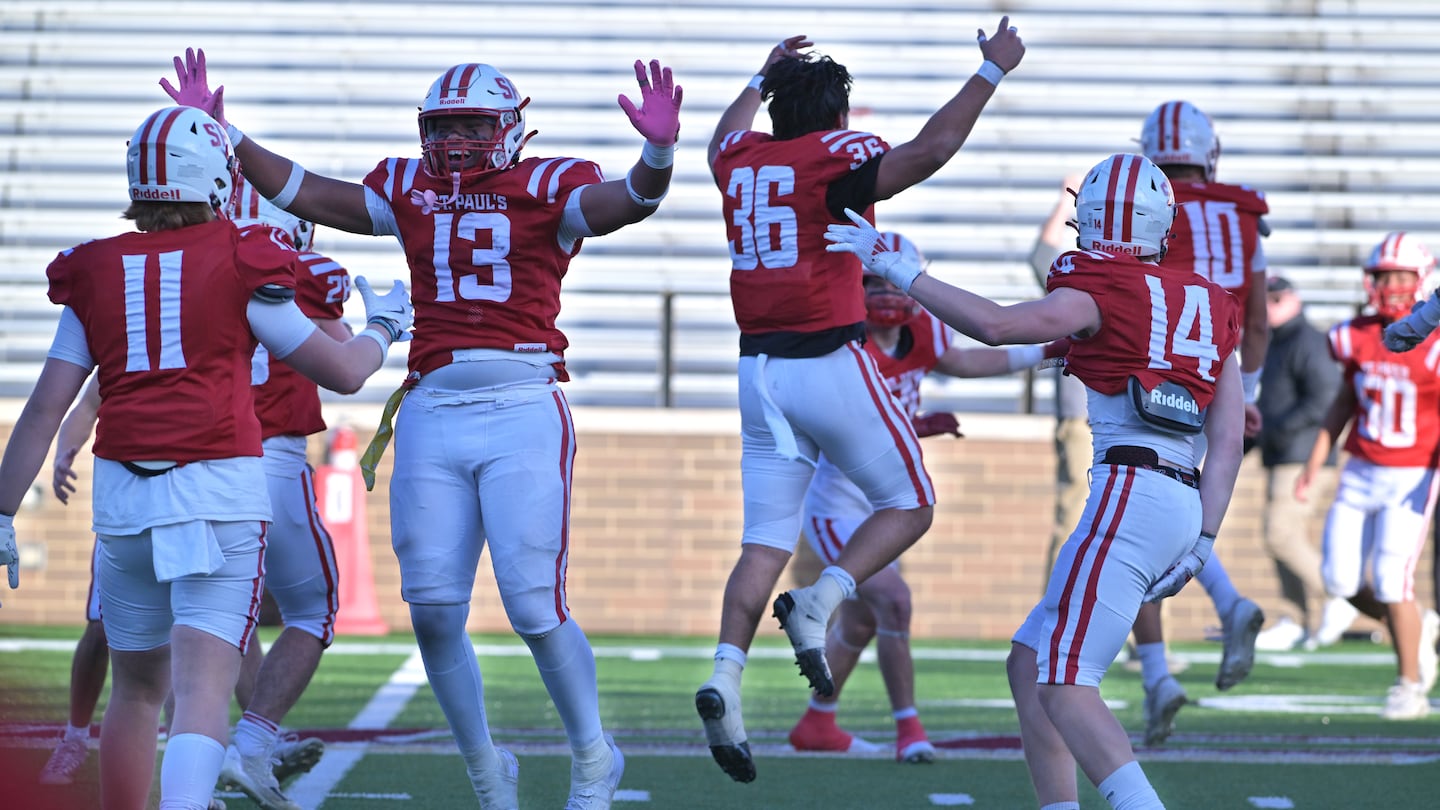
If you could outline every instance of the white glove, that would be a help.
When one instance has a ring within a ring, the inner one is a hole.
[[[916,258],[891,249],[882,235],[859,214],[847,207],[844,212],[856,225],[850,226],[830,224],[824,237],[833,244],[826,245],[827,252],[849,252],[859,257],[866,270],[883,277],[907,293],[923,268]]]
[[[1214,535],[1201,532],[1191,549],[1186,552],[1149,588],[1144,596],[1144,602],[1156,602],[1177,594],[1193,577],[1199,573],[1209,559],[1215,539]]]
[[[0,514],[0,565],[8,565],[8,583],[11,590],[19,587],[19,558],[13,522],[13,516]]]
[[[1436,293],[1416,305],[1407,316],[1385,327],[1382,338],[1385,347],[1393,352],[1405,352],[1412,349],[1427,338],[1440,322],[1440,293]]]
[[[365,277],[360,276],[355,279],[355,288],[360,292],[366,312],[367,324],[373,324],[381,328],[388,336],[392,344],[411,339],[411,334],[408,330],[413,326],[414,320],[413,308],[403,283],[397,279],[388,294],[380,295],[373,291]]]

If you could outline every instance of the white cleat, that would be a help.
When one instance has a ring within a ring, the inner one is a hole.
[[[604,755],[596,762],[583,766],[572,761],[572,788],[564,810],[609,810],[616,790],[623,776],[625,761],[623,754],[609,734],[604,736],[606,747]]]
[[[1291,651],[1301,647],[1306,641],[1307,633],[1302,626],[1287,617],[1283,617],[1272,626],[1261,631],[1256,637],[1255,648],[1260,651],[1279,652]]]
[[[88,746],[85,741],[62,738],[39,775],[39,783],[45,785],[68,785],[72,783],[76,773],[88,758]]]
[[[1224,621],[1223,633],[1224,637],[1222,657],[1215,683],[1218,690],[1228,690],[1245,679],[1253,668],[1257,637],[1264,622],[1264,614],[1256,603],[1246,598],[1242,598],[1237,601]]]
[[[1145,729],[1144,743],[1148,746],[1161,745],[1174,732],[1174,720],[1179,711],[1188,701],[1188,697],[1184,689],[1173,676],[1167,675],[1151,689],[1146,689],[1143,710]]]
[[[818,695],[828,697],[834,695],[834,683],[825,655],[826,633],[830,616],[824,613],[813,597],[813,586],[791,590],[783,593],[773,602],[773,614],[787,634],[796,655],[796,663],[803,675]]]
[[[1404,720],[1419,719],[1428,716],[1430,707],[1426,691],[1421,683],[1399,679],[1387,692],[1386,701],[1381,713],[1382,717],[1389,720]]]
[[[702,720],[709,748],[717,764],[736,782],[752,782],[756,777],[756,770],[747,739],[741,715],[739,694],[725,681],[716,679],[706,682],[696,693],[695,700],[697,711]]]
[[[496,747],[498,763],[497,768],[477,774],[471,773],[472,786],[483,810],[518,810],[518,761],[510,751]]]
[[[1324,605],[1321,622],[1314,638],[1317,647],[1326,647],[1338,643],[1360,613],[1347,599],[1332,596]]]
[[[296,774],[307,773],[314,768],[323,755],[325,748],[324,742],[317,738],[299,738],[297,734],[291,733],[281,737],[272,752],[273,772],[277,782],[282,784]]]
[[[268,756],[242,757],[234,745],[229,745],[226,750],[220,775],[220,783],[232,785],[247,795],[263,810],[303,810],[300,806],[282,793],[273,773],[273,764]]]

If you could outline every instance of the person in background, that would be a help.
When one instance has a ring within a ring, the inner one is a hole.
[[[324,386],[343,392],[354,391],[381,366],[390,345],[408,334],[413,312],[402,284],[382,296],[357,279],[368,317],[365,331],[341,344],[318,330],[293,303],[298,254],[266,226],[239,229],[229,219],[236,181],[235,157],[223,125],[190,107],[166,107],[146,116],[129,141],[126,156],[130,204],[123,214],[139,231],[93,240],[62,252],[47,267],[50,300],[62,308],[54,342],[0,462],[0,547],[14,548],[14,513],[39,471],[63,416],[97,366],[99,393],[92,514],[99,545],[99,597],[114,676],[101,731],[100,781],[105,810],[138,810],[147,806],[154,773],[160,708],[173,687],[175,706],[160,772],[160,807],[208,808],[224,755],[230,696],[240,672],[241,654],[255,628],[263,578],[262,554],[271,513],[261,456],[260,430],[250,389],[250,361],[257,342]]]
[[[656,61],[633,63],[642,102],[618,95],[617,102],[644,144],[624,178],[606,181],[598,163],[572,157],[524,157],[526,96],[496,67],[476,62],[453,65],[434,80],[419,105],[420,156],[383,158],[360,184],[311,172],[230,127],[246,178],[276,205],[304,219],[353,233],[394,236],[404,250],[415,295],[416,327],[405,384],[390,398],[374,441],[361,457],[362,474],[373,487],[376,466],[393,433],[398,439],[389,490],[392,539],[413,629],[431,687],[453,733],[477,800],[487,810],[513,810],[518,804],[518,760],[494,743],[486,714],[483,680],[467,627],[476,571],[486,547],[511,629],[527,644],[571,748],[569,810],[606,810],[624,773],[624,756],[602,724],[593,648],[567,606],[567,568],[571,546],[569,513],[576,437],[571,412],[559,383],[569,380],[563,356],[569,340],[556,326],[563,280],[585,239],[611,233],[652,216],[669,189],[683,93],[669,70]],[[175,99],[223,114],[223,86],[210,93],[203,54],[175,58],[180,87],[165,86]]]
[[[1357,614],[1357,610],[1341,597],[1326,599],[1319,552],[1308,536],[1315,500],[1298,501],[1294,496],[1294,484],[1308,459],[1328,409],[1341,382],[1340,367],[1331,356],[1326,336],[1306,319],[1301,296],[1289,280],[1274,275],[1267,280],[1267,308],[1271,333],[1258,400],[1262,428],[1256,439],[1266,480],[1262,533],[1265,548],[1275,564],[1286,614],[1257,636],[1256,647],[1263,650],[1289,650],[1301,646],[1317,647],[1335,643]]]
[[[1128,810],[1164,807],[1134,755],[1129,737],[1099,693],[1100,681],[1125,642],[1141,603],[1173,596],[1206,564],[1232,496],[1242,454],[1244,405],[1236,347],[1240,338],[1238,305],[1224,289],[1195,274],[1161,266],[1176,207],[1169,179],[1142,155],[1116,154],[1099,163],[1083,178],[1075,200],[1080,250],[1063,254],[1052,267],[1045,298],[1006,306],[925,275],[901,253],[887,249],[879,235],[858,213],[846,211],[855,226],[830,226],[831,250],[855,253],[870,271],[885,275],[948,325],[991,346],[1068,338],[1067,367],[1087,384],[1095,460],[1086,510],[1057,560],[1047,591],[1014,636],[1007,672],[1021,726],[1022,746],[1040,807],[1050,810],[1079,810],[1076,764],[1113,808]],[[1197,473],[1201,433],[1208,439],[1205,475]]]
[[[840,603],[826,638],[826,653],[836,688],[831,696],[812,693],[808,708],[787,737],[797,751],[863,752],[880,748],[839,728],[837,722],[840,694],[866,646],[874,639],[877,659],[896,725],[895,759],[905,763],[930,763],[936,757],[916,708],[913,660],[909,643],[912,608],[911,592],[896,561],[857,585],[856,594]],[[1063,340],[1055,346],[1016,346],[1005,349],[962,348],[953,344],[953,332],[882,277],[865,273],[866,352],[874,359],[890,393],[900,402],[920,438],[939,435],[961,436],[957,418],[946,412],[920,412],[921,381],[930,371],[957,377],[981,377],[1011,373],[1031,366],[1069,347]],[[809,545],[824,564],[833,564],[856,529],[873,511],[863,491],[822,454],[805,498],[803,528]],[[927,262],[911,241],[897,234],[885,234],[895,250],[911,253],[923,267]]]
[[[932,521],[935,496],[912,424],[888,393],[873,359],[863,350],[865,308],[859,260],[826,253],[825,226],[844,220],[846,206],[865,211],[933,175],[959,151],[1006,72],[1019,64],[1025,47],[1006,16],[993,36],[977,32],[983,64],[955,95],[928,119],[914,139],[893,148],[877,135],[849,129],[851,75],[830,57],[800,52],[813,44],[801,34],[774,45],[757,74],[723,112],[707,149],[708,164],[719,191],[731,262],[731,298],[740,334],[738,375],[741,421],[744,524],[740,553],[724,589],[713,673],[696,691],[695,703],[713,759],[733,781],[752,782],[757,776],[741,714],[741,679],[758,623],[800,536],[804,498],[821,452],[863,490],[874,511],[855,531],[835,562],[821,572],[815,584],[783,592],[771,605],[791,642],[801,672],[815,691],[828,697],[835,689],[826,657],[826,631],[833,611],[864,581],[887,566],[924,534]],[[750,129],[767,100],[772,133]]]
[[[1269,337],[1264,288],[1267,266],[1262,239],[1271,232],[1263,217],[1269,210],[1263,193],[1248,186],[1220,183],[1215,179],[1221,144],[1210,118],[1189,101],[1169,101],[1156,106],[1142,125],[1140,143],[1143,154],[1163,170],[1173,185],[1177,209],[1163,265],[1195,273],[1227,290],[1242,307],[1240,358],[1245,398],[1245,430],[1249,437],[1261,428],[1256,399]],[[1223,650],[1215,681],[1216,689],[1229,690],[1246,678],[1253,667],[1256,637],[1265,620],[1259,605],[1238,592],[1217,555],[1197,574],[1220,619]],[[1146,696],[1143,710],[1145,744],[1159,745],[1172,733],[1175,715],[1189,701],[1185,690],[1173,676],[1164,639],[1161,604],[1143,605],[1133,632]]]
[[[1387,622],[1396,659],[1397,679],[1387,692],[1381,715],[1390,720],[1421,719],[1430,713],[1428,694],[1436,681],[1440,615],[1421,607],[1415,595],[1415,568],[1426,541],[1440,483],[1440,376],[1440,338],[1431,329],[1415,330],[1416,323],[1429,324],[1440,307],[1434,297],[1423,297],[1436,262],[1427,246],[1412,234],[1397,230],[1384,236],[1363,264],[1365,287],[1372,313],[1333,325],[1328,332],[1331,355],[1341,364],[1343,378],[1293,490],[1297,500],[1309,500],[1316,477],[1340,436],[1347,431],[1344,449],[1348,456],[1326,519],[1322,549],[1322,574],[1328,595],[1351,599],[1361,611]],[[1378,603],[1380,612],[1365,608]]]

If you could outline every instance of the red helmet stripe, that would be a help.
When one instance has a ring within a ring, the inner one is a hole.
[[[1128,165],[1125,178],[1124,203],[1121,207],[1122,225],[1121,234],[1121,241],[1128,243],[1132,241],[1132,225],[1135,207],[1135,193],[1138,185],[1141,162],[1134,156],[1128,156],[1124,159]]]
[[[1169,148],[1177,152],[1181,147],[1181,126],[1180,122],[1184,104],[1180,102],[1174,102],[1169,105],[1169,108],[1166,113],[1170,119],[1169,125],[1170,129],[1168,137],[1170,141]]]
[[[441,97],[446,98],[463,96],[471,83],[478,68],[473,64],[454,66],[448,71],[441,83],[442,88]]]
[[[166,184],[166,151],[163,146],[175,121],[183,111],[180,107],[152,115],[145,124],[140,147],[139,180],[142,184]],[[155,175],[153,179],[148,176],[153,161]]]
[[[1399,252],[1404,234],[1403,232],[1395,232],[1387,235],[1381,246],[1380,253],[1380,266],[1393,265],[1398,265]]]

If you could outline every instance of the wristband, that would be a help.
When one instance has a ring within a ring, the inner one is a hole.
[[[647,198],[642,196],[633,188],[632,181],[633,167],[631,172],[627,173],[625,180],[625,186],[631,200],[637,205],[648,208],[656,208],[668,193],[668,188],[656,198]]]
[[[1258,388],[1262,374],[1263,369],[1257,369],[1252,372],[1241,371],[1242,388],[1245,404],[1254,404],[1258,398]]]
[[[273,197],[268,199],[277,207],[286,210],[293,202],[303,181],[306,171],[298,162],[292,161],[291,171],[284,187]]]
[[[979,76],[996,87],[1004,77],[1006,73],[997,64],[989,60],[985,60],[977,70],[975,75]]]
[[[226,131],[231,143],[232,149],[238,146],[245,138],[245,134],[232,124],[226,124]]]
[[[1008,357],[1007,370],[1013,372],[1028,368],[1041,362],[1044,358],[1044,347],[1039,345],[1006,346],[1006,352]]]
[[[365,328],[356,337],[365,337],[371,339],[380,347],[383,364],[388,355],[388,350],[390,343],[384,338],[373,330]]]
[[[642,147],[641,160],[649,167],[655,169],[664,169],[669,168],[673,165],[674,145],[660,146],[652,143],[647,140]]]
[[[1202,531],[1197,535],[1201,538],[1207,538],[1213,542],[1216,540],[1216,534]]]
[[[398,325],[389,319],[380,315],[376,315],[370,317],[367,321],[367,326],[375,326],[382,330],[391,343],[398,342],[403,335],[403,330],[400,329]]]
[[[756,74],[747,84],[747,88],[750,88],[760,92],[765,76],[761,74]]]

